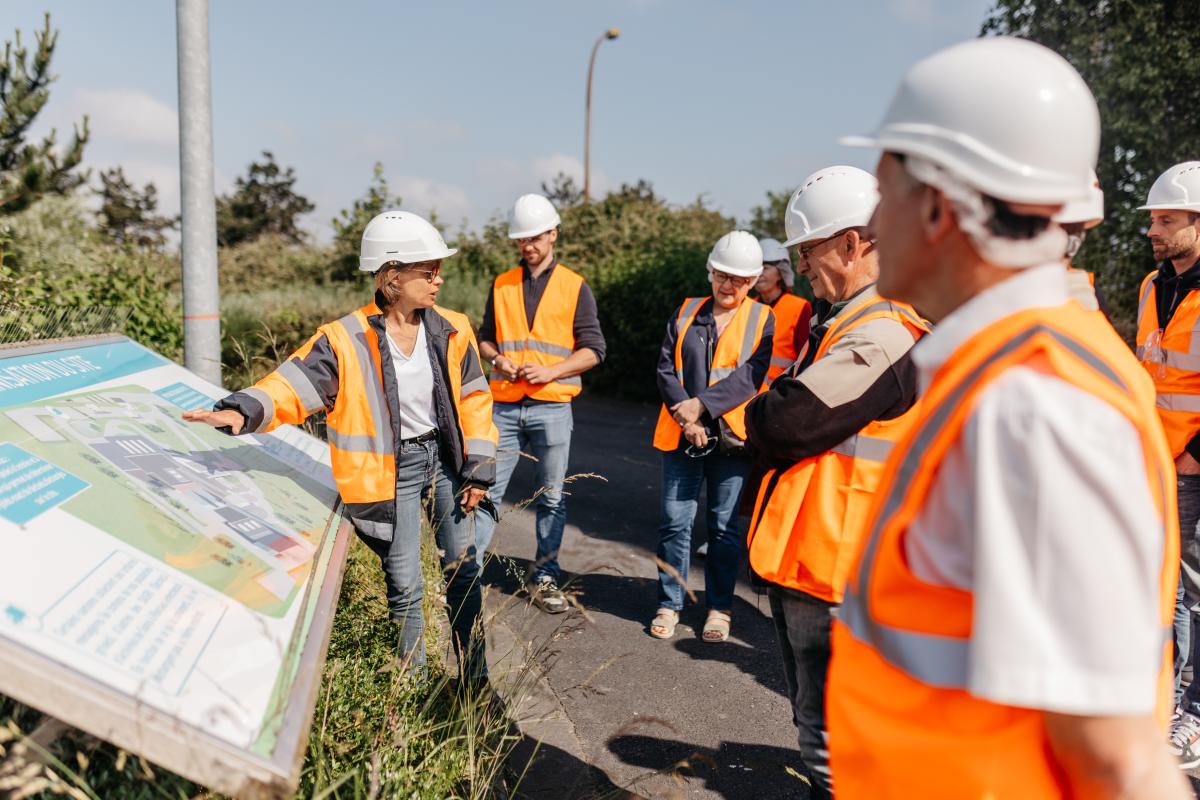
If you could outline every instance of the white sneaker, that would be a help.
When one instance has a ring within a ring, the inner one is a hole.
[[[1171,725],[1168,740],[1168,747],[1171,753],[1179,759],[1179,765],[1181,769],[1189,769],[1200,765],[1200,719],[1189,713],[1182,713],[1179,718]]]

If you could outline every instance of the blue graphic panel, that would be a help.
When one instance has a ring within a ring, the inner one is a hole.
[[[206,394],[183,383],[175,383],[155,391],[154,394],[184,410],[209,409],[214,405],[215,401]]]
[[[0,448],[0,516],[20,526],[27,523],[46,511],[64,502],[88,487],[88,483],[50,463],[10,443],[1,443]]]

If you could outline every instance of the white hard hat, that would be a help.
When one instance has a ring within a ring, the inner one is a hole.
[[[560,217],[552,203],[545,197],[539,194],[526,194],[517,198],[509,215],[508,236],[511,240],[535,236],[555,228],[561,223]]]
[[[859,168],[848,166],[831,166],[818,171],[807,177],[793,194],[786,207],[784,223],[788,238],[783,245],[790,246],[826,238],[848,228],[865,226],[870,219],[879,200],[878,185],[874,176]]]
[[[1065,204],[1061,210],[1052,217],[1053,221],[1063,224],[1085,223],[1085,230],[1097,226],[1104,220],[1104,194],[1100,186],[1098,178],[1093,170],[1092,175],[1093,180],[1087,196],[1084,200],[1073,200]]]
[[[707,264],[709,271],[716,270],[739,277],[756,277],[761,274],[763,267],[763,252],[756,238],[750,233],[743,231],[733,231],[721,237],[716,243],[710,253]]]
[[[365,228],[361,242],[359,270],[375,273],[386,263],[393,261],[409,264],[442,259],[453,255],[458,251],[447,247],[441,234],[431,223],[414,213],[394,209],[383,212],[372,219]]]
[[[760,246],[762,250],[764,263],[772,263],[780,261],[786,261],[790,263],[790,257],[789,252],[786,247],[777,240],[773,238],[763,238],[758,240]]]
[[[1066,60],[1041,44],[1009,37],[988,37],[957,44],[923,59],[909,69],[877,130],[869,136],[844,137],[841,143],[924,157],[984,195],[1015,203],[1057,204],[1085,197],[1099,148],[1100,123],[1097,105],[1085,82]]]
[[[1140,206],[1137,210],[1184,210],[1200,212],[1200,161],[1188,161],[1174,165],[1157,178],[1149,192],[1146,205]]]

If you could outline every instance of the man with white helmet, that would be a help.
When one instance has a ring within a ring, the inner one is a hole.
[[[1144,279],[1139,297],[1137,337],[1138,355],[1154,382],[1158,396],[1158,412],[1164,426],[1175,467],[1181,542],[1181,593],[1178,610],[1181,620],[1200,613],[1200,535],[1196,529],[1200,518],[1200,337],[1195,336],[1200,327],[1200,162],[1190,160],[1171,167],[1154,182],[1143,210],[1150,211],[1149,237],[1158,268]],[[1200,765],[1200,683],[1194,681],[1180,699],[1181,714],[1173,724],[1169,741],[1183,768]],[[1191,626],[1183,622],[1176,624],[1176,645],[1181,655],[1175,677],[1178,696],[1181,670],[1186,660]],[[1194,667],[1200,640],[1189,642]]]
[[[759,239],[763,254],[763,270],[754,287],[758,300],[771,307],[776,319],[775,338],[768,380],[772,381],[792,365],[808,338],[812,309],[811,304],[804,298],[793,294],[794,276],[787,248],[774,238]]]
[[[497,277],[488,298],[479,334],[481,355],[492,367],[490,386],[495,400],[495,421],[501,435],[496,480],[490,496],[498,509],[522,451],[534,457],[536,473],[536,554],[529,581],[533,599],[545,612],[562,613],[569,607],[559,587],[560,571],[558,557],[566,521],[564,484],[568,463],[572,426],[571,400],[582,391],[581,375],[604,360],[605,346],[593,294],[582,276],[557,261],[554,250],[561,218],[549,200],[537,193],[518,197],[509,216],[508,237],[516,243],[521,264]],[[481,560],[491,540],[496,520],[480,514],[476,530],[477,549]]]
[[[1092,183],[1085,198],[1066,203],[1053,219],[1067,233],[1067,246],[1062,260],[1068,270],[1068,290],[1071,298],[1087,310],[1100,311],[1108,319],[1110,315],[1101,290],[1093,273],[1074,267],[1073,260],[1079,251],[1089,231],[1104,222],[1104,194],[1093,170],[1091,174]]]
[[[875,177],[855,167],[833,166],[809,175],[792,196],[784,215],[789,244],[797,247],[799,272],[810,281],[814,296],[823,301],[823,312],[798,361],[746,408],[748,439],[766,472],[762,479],[748,536],[750,566],[755,576],[768,584],[770,605],[779,640],[801,755],[812,779],[812,797],[829,797],[830,783],[825,718],[825,684],[830,652],[830,627],[842,595],[842,584],[859,540],[866,506],[879,482],[888,449],[905,426],[916,392],[916,375],[908,352],[928,328],[910,307],[881,297],[876,290],[879,255],[867,226],[878,200]]]
[[[1109,324],[1069,300],[1062,260],[1067,234],[1051,220],[1066,202],[1085,197],[1099,146],[1099,111],[1085,83],[1063,58],[1036,43],[1010,38],[981,38],[942,50],[910,67],[875,134],[843,141],[884,151],[876,169],[881,199],[872,222],[881,256],[879,292],[912,304],[937,325],[912,351],[922,390],[914,422],[892,450],[834,629],[828,700],[831,763],[838,797],[1184,798],[1188,792],[1161,740],[1169,716],[1171,661],[1169,637],[1177,577],[1178,548],[1170,454],[1155,412],[1153,385]]]

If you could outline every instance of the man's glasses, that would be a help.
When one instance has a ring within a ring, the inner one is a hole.
[[[523,247],[527,245],[541,240],[547,237],[550,233],[550,231],[545,231],[533,236],[519,238],[515,240],[518,246]]]
[[[757,280],[757,277],[743,277],[735,276],[716,270],[712,270],[712,280],[714,284],[719,285],[723,283],[727,283],[738,289],[748,286]]]
[[[698,447],[690,443],[683,453],[688,457],[693,458],[702,458],[712,453],[716,448],[719,440],[715,437],[709,437],[702,447]]]

